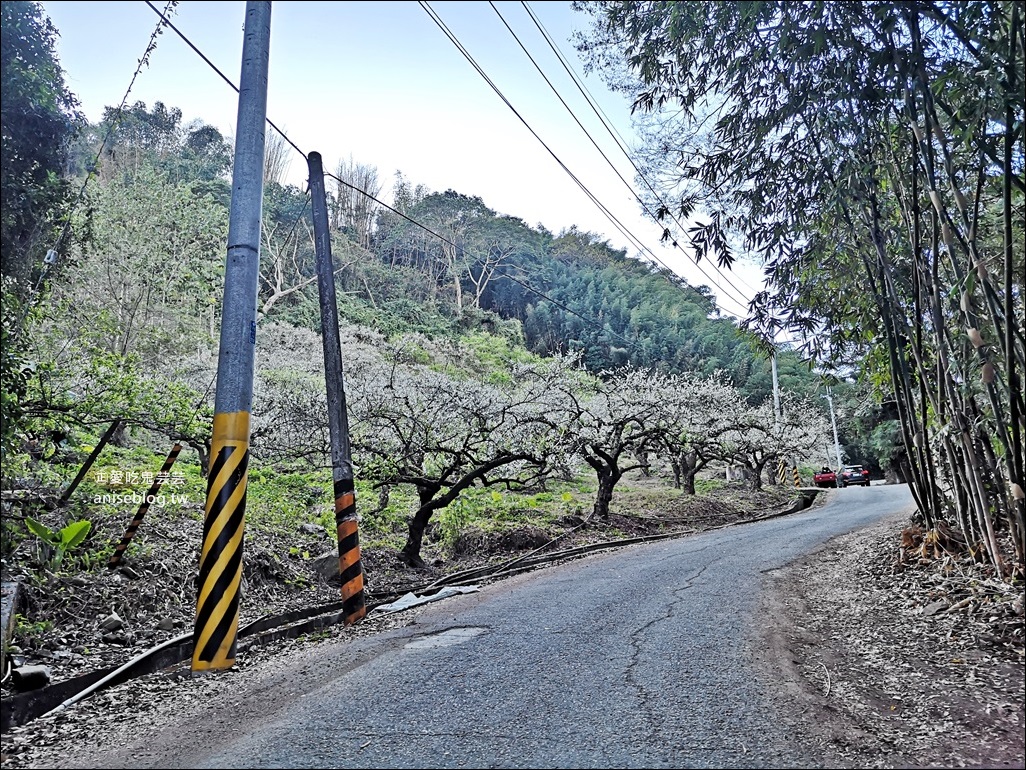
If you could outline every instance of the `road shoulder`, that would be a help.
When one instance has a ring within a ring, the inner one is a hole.
[[[956,767],[1021,768],[1024,764],[1024,682],[1021,599],[1018,605],[1018,641],[996,640],[990,632],[995,617],[1014,611],[1008,606],[967,605],[967,612],[930,611],[945,592],[943,577],[936,578],[927,565],[914,574],[894,572],[901,531],[910,524],[907,513],[894,515],[871,527],[835,538],[811,555],[767,575],[751,651],[782,719],[806,737],[811,749],[824,758],[823,767]]]

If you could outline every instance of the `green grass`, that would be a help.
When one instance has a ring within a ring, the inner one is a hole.
[[[695,483],[696,495],[704,495],[726,487],[727,483],[724,479],[718,478],[696,478]]]
[[[463,533],[473,530],[490,536],[524,528],[537,528],[555,534],[564,530],[568,516],[586,517],[593,507],[596,481],[590,470],[584,469],[573,480],[550,480],[543,491],[519,492],[496,487],[467,489],[456,501],[435,514],[429,526],[428,541],[450,553]],[[331,469],[298,464],[291,467],[275,466],[252,461],[248,473],[246,517],[248,535],[275,542],[288,537],[287,556],[304,559],[324,546],[325,537],[333,541],[335,528]],[[125,449],[107,446],[74,495],[63,522],[54,518],[45,522],[50,528],[78,519],[89,519],[95,527],[77,558],[77,566],[93,571],[102,569],[139,504],[110,501],[113,495],[144,495],[166,457],[167,451],[141,445]],[[356,479],[356,497],[362,547],[398,551],[406,542],[410,518],[420,504],[414,489],[408,485],[391,488],[386,506],[379,511],[379,493],[368,480]],[[185,447],[171,473],[176,482],[160,488],[165,500],[148,514],[170,522],[181,516],[202,523],[206,498],[206,483],[194,452]],[[631,474],[617,485],[610,509],[614,513],[657,516],[677,511],[691,500],[668,479]],[[36,462],[32,475],[48,479],[52,489],[63,489],[77,472],[79,465]],[[155,553],[159,539],[150,540],[145,525],[129,547],[129,557],[142,558]],[[699,478],[696,482],[697,498],[719,495],[733,487],[721,478]],[[505,341],[482,334],[477,340],[484,362],[504,352]],[[304,536],[297,531],[303,523],[318,523],[325,531]],[[5,551],[26,533],[11,532],[5,523]],[[91,447],[84,444],[76,451],[86,454]]]

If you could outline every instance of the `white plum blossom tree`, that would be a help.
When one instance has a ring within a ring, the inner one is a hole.
[[[608,519],[610,503],[616,486],[627,472],[647,466],[646,454],[655,444],[660,428],[657,417],[659,392],[652,387],[651,375],[646,371],[627,366],[597,378],[581,373],[557,381],[544,395],[550,420],[562,433],[567,446],[595,471],[598,487],[591,518]]]
[[[433,514],[451,504],[469,487],[499,485],[514,488],[542,482],[562,455],[551,449],[550,425],[541,409],[540,394],[549,386],[547,377],[513,376],[493,384],[419,364],[403,363],[395,357],[376,366],[373,376],[364,377],[354,400],[354,420],[351,425],[354,451],[359,454],[361,474],[381,485],[411,484],[417,491],[419,506],[410,518],[408,539],[399,557],[412,566],[423,566],[421,551],[424,533]]]
[[[722,459],[737,461],[749,470],[752,489],[757,491],[762,485],[762,472],[774,459],[787,458],[796,464],[812,458],[825,441],[830,429],[823,413],[810,403],[787,393],[781,396],[782,415],[775,415],[770,400],[753,408],[739,394],[723,404]]]
[[[674,486],[693,496],[696,492],[695,480],[698,473],[712,461],[723,456],[723,442],[728,423],[724,419],[724,415],[739,396],[737,390],[719,372],[707,378],[691,373],[667,375],[654,375],[652,386],[657,392],[657,417],[660,428],[655,439],[656,451],[668,461],[673,477]]]

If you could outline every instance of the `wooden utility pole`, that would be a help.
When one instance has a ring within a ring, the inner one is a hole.
[[[308,157],[309,181],[314,232],[324,358],[336,525],[339,547],[339,560],[344,621],[347,626],[359,620],[366,614],[362,565],[360,553],[349,428],[344,386],[334,275],[322,161],[319,153],[311,152]]]
[[[255,355],[261,210],[262,204],[271,2],[247,1],[239,97],[217,379],[203,541],[200,562],[192,669],[193,674],[230,668],[235,663],[242,567],[243,537]]]
[[[57,503],[57,507],[62,507],[66,504],[93,464],[104,447],[121,425],[123,421],[119,418],[114,420],[101,437],[71,483],[64,492]]]

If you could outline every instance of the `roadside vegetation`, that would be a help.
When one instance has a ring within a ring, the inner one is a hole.
[[[709,294],[574,229],[554,235],[492,210],[479,198],[450,190],[437,193],[397,177],[389,209],[352,193],[352,187],[378,194],[376,171],[351,161],[337,164],[329,202],[354,460],[367,537],[398,546],[404,562],[421,567],[424,535],[438,521],[453,540],[471,508],[500,517],[508,499],[534,500],[589,470],[596,486],[586,510],[603,521],[622,477],[633,470],[671,473],[675,484],[694,494],[696,474],[711,463],[740,468],[753,491],[770,481],[778,466],[820,462],[830,439],[816,375],[790,351],[778,354],[785,409],[773,415],[768,356],[728,317],[721,316]],[[27,524],[47,512],[109,428],[112,435],[82,484],[46,525],[55,529],[133,507],[125,502],[146,492],[165,453],[176,443],[185,448],[150,517],[162,507],[201,506],[208,458],[232,148],[216,128],[200,123],[182,125],[180,110],[158,103],[111,108],[97,126],[81,120],[52,53],[53,30],[33,2],[5,6],[5,78],[26,98],[44,98],[61,133],[42,156],[39,133],[5,133],[5,162],[42,164],[64,181],[5,230],[5,417],[3,431],[5,507],[3,542],[8,555],[34,537]],[[254,527],[315,506],[326,492],[327,423],[310,214],[305,192],[283,182],[288,147],[273,135],[267,153],[259,305],[261,310],[253,418],[249,518]],[[96,527],[75,548],[108,549]],[[47,65],[28,73],[23,66],[31,55]],[[11,172],[4,202],[18,196]],[[377,523],[401,523],[405,537]]]
[[[1026,364],[1024,248],[1026,143],[1024,136],[1024,14],[1021,2],[719,3],[645,3],[615,2],[574,3],[593,22],[578,48],[613,87],[630,98],[644,133],[643,168],[665,197],[651,201],[673,238],[693,247],[697,256],[727,264],[742,256],[758,255],[769,279],[744,325],[763,340],[784,329],[825,372],[856,373],[892,421],[872,428],[878,441],[888,432],[899,449],[888,452],[908,481],[926,530],[951,523],[1002,577],[1022,577],[1026,545],[1026,408],[1022,384]],[[998,542],[1000,532],[1010,533],[1015,555],[1007,561]]]

